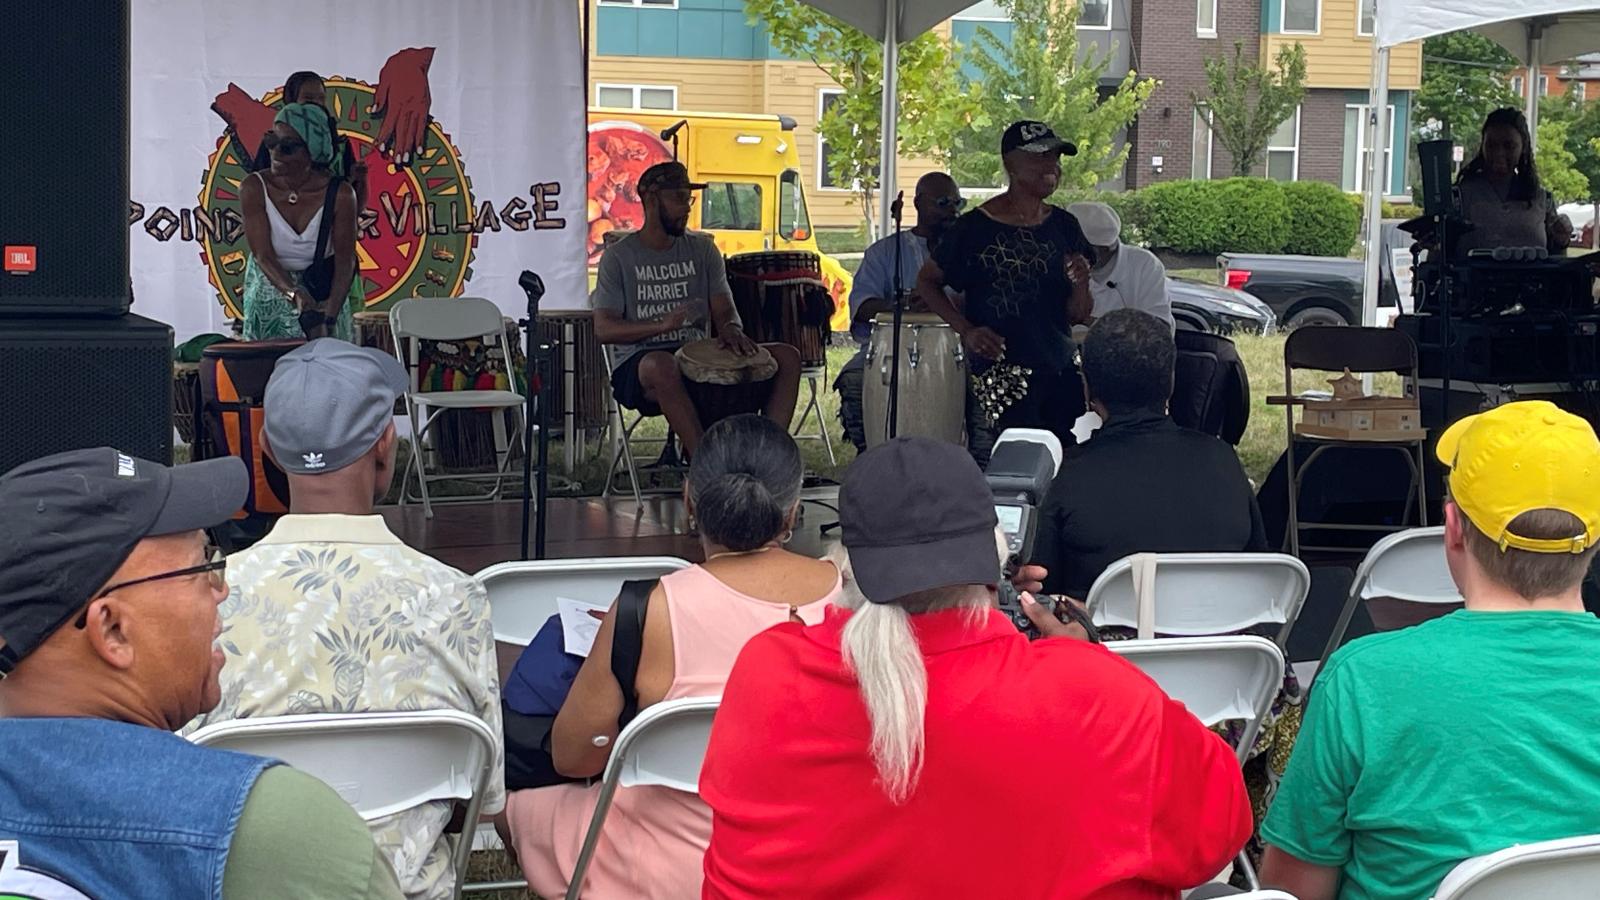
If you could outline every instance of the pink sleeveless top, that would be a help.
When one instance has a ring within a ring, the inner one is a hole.
[[[698,796],[658,787],[619,788],[586,877],[584,898],[700,898],[703,858],[711,833],[711,813]],[[673,642],[674,677],[664,699],[720,695],[739,652],[751,636],[790,619],[791,607],[762,600],[733,590],[697,564],[662,577]],[[542,897],[560,897],[566,891],[599,790],[598,782],[590,786],[576,784],[511,792],[506,810],[520,863],[531,888]],[[842,585],[837,581],[827,596],[792,610],[807,626],[822,622],[825,608],[837,599]]]

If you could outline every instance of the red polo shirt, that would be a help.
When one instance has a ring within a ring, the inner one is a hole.
[[[1218,874],[1243,845],[1252,827],[1251,811],[1235,756],[1228,746],[1130,664],[1097,645],[1063,639],[1029,642],[997,611],[974,625],[967,610],[955,610],[912,617],[928,673],[925,758],[920,780],[906,804],[893,806],[876,783],[865,706],[841,659],[840,639],[848,613],[833,610],[820,626],[780,625],[753,638],[738,657],[715,722],[699,787],[714,816],[703,897],[712,898],[1169,898]]]

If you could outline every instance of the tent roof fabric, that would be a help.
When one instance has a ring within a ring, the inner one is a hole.
[[[900,0],[897,26],[894,33],[897,43],[906,43],[950,17],[973,5],[976,0]],[[870,0],[802,0],[807,4],[827,13],[882,42],[889,34],[885,26],[885,3]]]
[[[1542,44],[1539,56],[1544,60],[1563,60],[1600,49],[1600,0],[1522,0],[1515,4],[1499,4],[1476,0],[1384,0],[1377,6],[1376,39],[1379,46],[1388,47],[1445,33],[1469,29],[1485,35],[1504,47],[1525,64],[1529,61],[1529,26],[1541,29]]]

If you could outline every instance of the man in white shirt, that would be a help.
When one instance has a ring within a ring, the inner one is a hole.
[[[1079,202],[1066,208],[1078,221],[1084,233],[1096,250],[1096,260],[1091,270],[1090,289],[1093,300],[1091,322],[1116,309],[1126,308],[1139,310],[1162,319],[1170,325],[1174,324],[1165,269],[1159,259],[1148,250],[1121,242],[1121,218],[1108,204],[1095,202]]]
[[[485,590],[475,579],[404,545],[374,512],[375,501],[387,493],[394,474],[397,439],[393,422],[394,403],[408,383],[399,361],[380,351],[325,337],[297,349],[279,360],[265,390],[263,439],[268,452],[289,477],[290,510],[258,544],[228,559],[229,596],[218,609],[224,626],[217,642],[225,654],[220,703],[184,730],[238,718],[298,714],[454,709],[480,717],[496,737],[492,774],[481,812],[486,816],[502,811],[505,801],[498,670]],[[449,801],[433,801],[370,821],[368,826],[410,900],[453,897],[456,876],[445,832],[455,810]],[[468,840],[476,823],[464,823]]]
[[[847,437],[860,453],[866,449],[863,403],[864,352],[871,336],[873,316],[893,310],[897,245],[900,267],[900,285],[905,293],[908,310],[927,311],[916,298],[917,275],[930,253],[930,245],[960,214],[966,202],[953,178],[944,172],[929,172],[917,181],[913,200],[918,222],[911,229],[888,235],[869,246],[854,277],[849,302],[852,336],[858,344],[858,352],[841,370],[834,384],[841,397],[840,417]]]

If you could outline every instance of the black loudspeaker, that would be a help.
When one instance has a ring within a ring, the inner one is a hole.
[[[0,57],[0,129],[5,134],[7,179],[0,200],[0,315],[38,313],[121,315],[130,305],[128,216],[130,199],[129,133],[130,0],[64,3],[59,0],[6,0],[0,7],[0,33],[5,34]]]
[[[1424,215],[1429,216],[1449,215],[1454,212],[1452,170],[1454,163],[1454,142],[1447,140],[1436,140],[1419,143],[1417,149],[1422,180],[1422,195]]]
[[[166,324],[129,314],[117,317],[0,317],[0,383],[9,386],[0,405],[0,474],[28,461],[60,451],[110,445],[137,457],[170,464],[172,453],[173,331]]]

